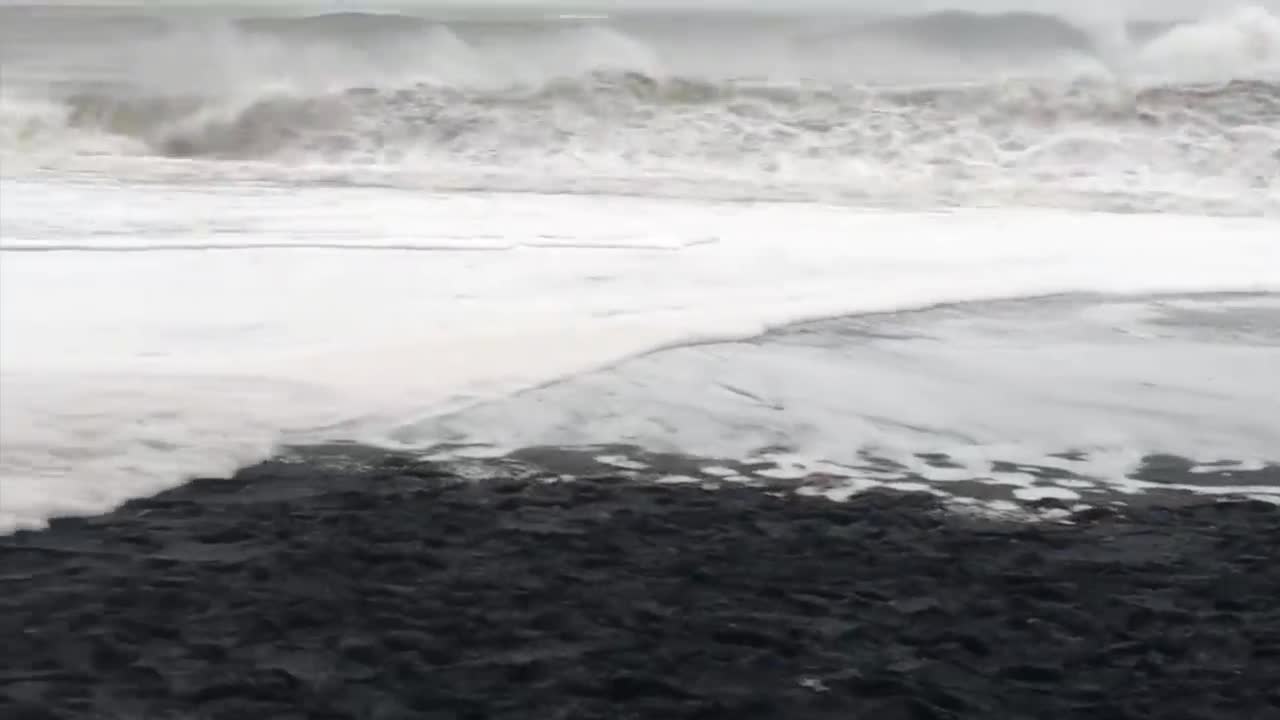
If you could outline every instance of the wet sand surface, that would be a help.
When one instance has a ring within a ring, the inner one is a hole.
[[[1035,522],[961,512],[934,496],[875,491],[841,502],[797,494],[784,485],[682,480],[678,465],[597,473],[586,464],[569,480],[573,452],[527,451],[524,457],[445,463],[352,449],[345,464],[337,451],[250,467],[230,479],[199,480],[100,517],[55,521],[49,529],[0,538],[0,718],[790,718],[1004,718],[1280,718],[1280,561],[1280,508],[1265,502],[1184,497],[1058,513]],[[1167,462],[1148,471],[1176,486],[1179,465]],[[1042,512],[1052,499],[1026,505]]]

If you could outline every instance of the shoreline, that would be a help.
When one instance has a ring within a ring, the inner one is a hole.
[[[443,444],[422,450],[400,451],[342,442],[287,447],[269,462],[301,463],[343,471],[366,472],[388,467],[422,467],[479,479],[501,475],[558,482],[583,477],[615,476],[639,483],[686,484],[710,490],[738,487],[845,502],[869,492],[930,495],[949,511],[976,513],[1000,520],[1061,521],[1072,513],[1104,508],[1194,505],[1214,501],[1256,500],[1280,506],[1280,462],[1226,459],[1206,463],[1171,454],[1144,454],[1123,475],[1124,482],[1096,477],[1089,452],[1067,451],[1046,454],[1037,460],[991,458],[987,472],[980,472],[942,451],[894,457],[869,451],[858,453],[859,463],[836,463],[795,456],[783,447],[742,459],[653,450],[631,444],[536,445],[507,450],[488,444]]]
[[[197,480],[98,517],[55,519],[49,528],[0,538],[0,617],[12,642],[0,663],[0,715],[29,718],[311,718],[845,718],[1159,717],[1168,718],[1262,717],[1280,710],[1271,679],[1280,674],[1280,567],[1265,551],[1280,542],[1280,507],[1258,501],[1189,499],[1085,510],[1055,522],[1026,523],[948,511],[943,500],[920,493],[868,492],[841,503],[786,491],[785,485],[659,483],[661,472],[564,465],[582,453],[543,454],[541,471],[526,457],[426,463],[405,455],[334,447],[329,455],[262,463],[223,479]]]

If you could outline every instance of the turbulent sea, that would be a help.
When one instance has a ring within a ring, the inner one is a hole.
[[[976,505],[1051,498],[1086,505],[1155,491],[1280,498],[1280,237],[1280,16],[1250,5],[1182,20],[943,12],[905,16],[713,13],[572,14],[552,9],[292,14],[260,10],[0,6],[0,532],[41,524],[54,515],[96,513],[200,475],[228,473],[288,448],[350,443],[447,455],[494,456],[533,446],[578,447],[604,466],[640,467],[664,452],[720,459],[670,479],[787,477],[839,498],[878,485],[927,490]],[[1153,462],[1179,462],[1204,481],[1168,486],[1144,475]]]

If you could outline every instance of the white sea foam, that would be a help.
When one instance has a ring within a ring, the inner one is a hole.
[[[229,186],[121,186],[99,182],[6,180],[0,188],[4,251],[0,255],[0,432],[3,527],[37,524],[51,514],[101,511],[128,497],[171,485],[192,473],[218,473],[268,452],[279,440],[355,439],[384,444],[431,443],[411,433],[423,419],[662,346],[750,336],[768,328],[810,317],[914,308],[937,303],[1082,291],[1122,293],[1280,290],[1280,253],[1274,221],[980,210],[914,215],[788,204],[714,205],[633,199],[421,194],[346,188],[293,188],[286,192]],[[245,238],[299,247],[318,242],[368,246],[371,251],[245,248],[226,252],[66,250],[69,236],[75,244],[112,246],[127,237],[164,245],[242,246]],[[993,419],[992,432],[1018,421],[1012,410]],[[424,250],[372,250],[413,242]]]
[[[806,199],[896,206],[1026,204],[1088,209],[1280,214],[1280,106],[1280,19],[1262,8],[1244,7],[1137,38],[1127,28],[1082,29],[1050,16],[935,14],[877,25],[798,18],[764,23],[718,17],[677,20],[445,24],[395,16],[339,15],[283,19],[175,21],[124,37],[46,48],[40,31],[15,25],[13,50],[0,96],[0,152],[8,175],[52,167],[148,178],[152,173],[389,183],[410,187],[558,192],[617,192],[722,198]]]
[[[537,393],[508,406],[485,402],[663,347],[748,337],[800,319],[1069,292],[1134,294],[1280,291],[1280,102],[1275,15],[1252,7],[1173,27],[1069,22],[1047,15],[938,13],[906,18],[691,16],[441,19],[347,13],[310,17],[229,18],[199,12],[0,9],[0,530],[38,524],[54,514],[95,512],[201,473],[226,473],[286,441],[357,440],[396,447],[425,447],[465,427],[498,443],[559,437],[555,419],[584,410],[568,401],[534,421],[471,425],[505,408],[539,414]],[[936,353],[914,347],[890,364],[794,349],[741,357],[742,391],[773,382],[793,403],[822,397],[787,379],[830,377],[854,365],[889,391],[865,398],[861,419],[771,410],[741,395],[716,422],[676,430],[599,422],[609,441],[682,435],[688,449],[757,451],[769,424],[790,434],[792,475],[829,467],[841,428],[863,434],[933,480],[959,479],[992,459],[1048,450],[1054,437],[1111,448],[1094,460],[1101,476],[1121,479],[1143,448],[1215,446],[1248,461],[1266,459],[1272,426],[1253,416],[1277,392],[1267,373],[1274,345],[1162,338],[1157,321],[1116,320],[1177,357],[1147,366],[1135,348],[1094,338],[1082,349],[1052,332],[1036,348],[1002,348],[983,327],[956,330]],[[650,401],[719,382],[705,366],[663,362]],[[965,423],[980,442],[950,448],[968,464],[948,471],[913,458]],[[1085,395],[1040,388],[1056,347],[1082,363],[1063,372]],[[962,418],[964,404],[1002,385],[1019,400]],[[1078,434],[1080,417],[1098,417],[1111,386],[1124,390],[1110,421]],[[867,474],[836,494],[895,479]],[[1213,388],[1211,371],[1230,365],[1233,377]],[[895,402],[908,384],[933,392]],[[1023,421],[1029,402],[1048,420]],[[1164,390],[1142,390],[1144,372]]]
[[[1182,78],[1213,78],[1223,67],[1246,67],[1263,68],[1273,71],[1280,69],[1280,17],[1259,6],[1242,6],[1231,12],[1213,16],[1200,22],[1177,27],[1136,50],[1136,60],[1141,67]]]
[[[822,484],[836,491],[874,487],[915,475],[938,489],[976,481],[1049,493],[1085,490],[1131,493],[1171,487],[1134,478],[1145,456],[1167,453],[1215,464],[1218,471],[1236,469],[1243,458],[1274,461],[1280,454],[1280,425],[1273,411],[1280,403],[1280,296],[1212,297],[1205,315],[1187,315],[1170,299],[1061,298],[938,308],[914,313],[842,319],[789,329],[753,341],[682,348],[632,359],[616,367],[401,428],[395,435],[408,444],[425,440],[483,442],[509,449],[531,446],[589,446],[623,441],[652,450],[773,463],[777,468],[751,475],[798,480],[819,476],[850,479]],[[1280,503],[1280,488],[1251,488],[1221,481],[1179,487],[1204,494],[1257,493]],[[1059,471],[1048,482],[1010,464]]]

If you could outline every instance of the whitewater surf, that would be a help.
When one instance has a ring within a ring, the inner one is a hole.
[[[287,444],[344,441],[424,451],[446,442],[510,449],[523,443],[620,442],[656,449],[778,459],[791,470],[856,466],[863,451],[918,469],[917,454],[945,452],[970,473],[989,473],[992,463],[1086,450],[1090,480],[1114,490],[1153,452],[1254,466],[1272,461],[1278,430],[1261,409],[1279,396],[1270,335],[1222,330],[1245,320],[1267,327],[1280,277],[1275,238],[1280,199],[1280,18],[1260,5],[1183,19],[947,11],[909,15],[633,11],[573,17],[549,9],[310,13],[232,9],[18,6],[0,8],[4,82],[0,88],[0,350],[3,528],[38,525],[54,514],[100,511],[199,473],[228,473]],[[802,351],[785,343],[762,356],[721,345],[733,390],[705,392],[706,359],[678,352],[615,367],[655,349],[744,340],[814,318],[889,312],[904,327],[919,308],[1067,294],[1101,298],[1064,313],[1034,301],[1025,316],[974,304],[972,321],[922,331],[948,348],[936,355],[926,342],[836,341]],[[577,391],[596,369],[613,395],[629,384],[653,389],[614,407]],[[1046,347],[1077,369],[1070,393],[1057,393]],[[979,386],[1009,399],[982,412],[955,413]],[[714,418],[676,410],[667,397],[677,387],[714,411]],[[1178,302],[1203,293],[1216,315],[1185,314]],[[1162,354],[1160,379],[1144,378],[1141,353]],[[914,388],[911,403],[889,401],[879,387]],[[584,433],[559,413],[614,430]],[[901,357],[921,374],[900,374],[884,357]],[[801,377],[826,377],[822,393],[798,384]],[[1047,337],[1035,317],[1055,317]],[[1061,422],[1020,421],[1029,412]],[[556,396],[557,414],[537,409]],[[835,412],[822,396],[845,398]]]
[[[1193,2],[1035,3],[1040,12],[975,12],[977,1],[893,6],[891,13],[789,6],[684,10],[420,3],[340,12],[294,4],[17,4],[0,1],[0,718],[112,718],[736,720],[1098,718],[1229,720],[1277,716],[1280,669],[1280,315],[1280,15],[1274,2],[1178,14]]]

